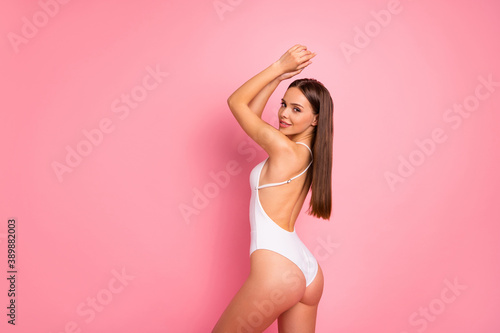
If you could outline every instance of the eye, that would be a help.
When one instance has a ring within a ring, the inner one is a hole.
[[[300,112],[302,111],[298,108],[294,108],[294,111],[296,112]]]
[[[286,107],[286,103],[282,101],[280,105],[282,106],[280,107]]]

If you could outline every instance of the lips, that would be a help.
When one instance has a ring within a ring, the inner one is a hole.
[[[291,126],[291,124],[289,124],[283,121],[280,121],[279,123],[280,127],[286,128],[287,127]]]

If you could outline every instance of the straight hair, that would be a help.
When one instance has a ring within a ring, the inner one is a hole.
[[[297,87],[305,96],[313,108],[313,114],[318,114],[317,124],[313,130],[312,145],[313,156],[312,173],[312,178],[310,183],[311,197],[309,205],[308,214],[327,220],[330,219],[332,207],[332,180],[333,136],[333,102],[330,93],[323,84],[315,79],[309,79],[305,78],[296,80],[291,83],[288,88]]]

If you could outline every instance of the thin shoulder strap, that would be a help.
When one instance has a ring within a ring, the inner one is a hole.
[[[312,150],[308,147],[310,146],[308,146],[304,143],[300,142],[296,142],[296,144],[299,144],[304,145],[310,152],[312,158],[313,155]]]
[[[312,152],[310,148],[305,144],[301,142],[296,142],[297,144],[301,144],[307,147],[310,152],[311,156],[311,161],[307,167],[299,174],[289,179],[289,180],[277,183],[273,183],[262,185],[257,187],[257,189],[261,189],[262,188],[276,186],[285,184],[289,183],[294,179],[299,177],[305,173],[311,165],[313,163],[312,156]]]

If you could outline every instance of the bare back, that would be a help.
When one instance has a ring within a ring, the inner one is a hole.
[[[306,173],[290,182],[281,186],[266,187],[259,190],[259,198],[263,209],[270,218],[283,229],[292,232],[297,218],[301,210],[307,195],[311,181],[310,172],[313,170],[309,169]],[[305,169],[311,161],[311,157],[307,148],[300,145],[295,146],[296,155],[289,158],[274,159],[269,158],[263,167],[260,175],[259,184],[266,184],[285,180],[297,174]]]

